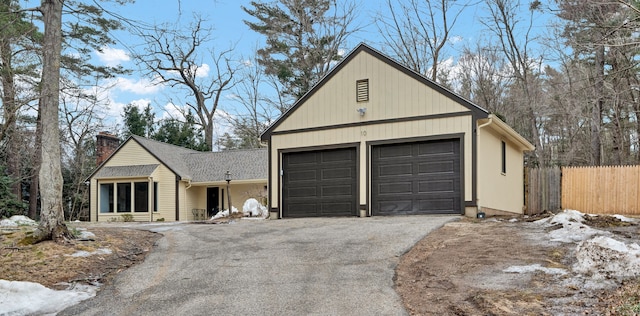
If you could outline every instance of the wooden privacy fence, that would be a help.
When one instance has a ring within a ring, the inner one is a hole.
[[[540,213],[546,210],[551,211],[557,211],[563,209],[574,209],[585,213],[604,214],[640,215],[640,166],[597,166],[595,167],[567,167],[535,168],[527,169],[525,176],[527,214],[531,215]]]
[[[609,167],[566,167],[562,169],[562,208],[567,209],[575,209],[585,213],[608,214],[640,215],[640,188],[639,184],[640,178],[640,166],[611,166]]]
[[[550,168],[536,168],[526,169],[525,180],[526,192],[525,197],[527,206],[526,215],[532,215],[540,213],[546,210],[551,211],[555,211],[561,209],[561,179],[562,173],[560,167],[554,167]]]

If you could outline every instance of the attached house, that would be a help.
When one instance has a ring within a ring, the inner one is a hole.
[[[228,208],[229,204],[228,196],[231,195],[231,205],[241,210],[245,199],[255,198],[262,202],[266,201],[267,183],[267,149],[237,150],[218,152],[201,152],[179,147],[137,136],[132,136],[119,146],[113,144],[118,142],[118,138],[102,133],[97,137],[99,166],[90,177],[90,221],[122,220],[122,214],[130,214],[135,221],[181,221],[200,220],[213,215],[219,210]],[[228,193],[225,173],[230,172],[229,192]]]
[[[478,211],[489,213],[523,213],[523,152],[533,150],[533,145],[494,115],[393,60],[365,44],[360,44],[260,137],[268,143],[268,198],[271,217],[352,216],[363,213],[369,215],[424,214],[466,214],[474,217]]]

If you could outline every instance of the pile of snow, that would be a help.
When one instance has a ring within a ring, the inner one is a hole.
[[[225,217],[229,217],[229,211],[228,209],[226,210],[220,211],[211,218],[211,220],[214,220]],[[234,214],[239,213],[238,209],[232,206],[232,214]]]
[[[551,217],[540,220],[534,223],[548,227],[561,226],[548,232],[551,241],[557,241],[567,243],[577,243],[575,254],[577,262],[572,267],[573,272],[579,273],[591,277],[591,279],[600,281],[614,279],[619,281],[625,279],[640,276],[640,246],[634,243],[630,244],[614,239],[614,235],[609,232],[592,228],[585,224],[585,214],[575,210],[566,210]],[[613,216],[625,222],[637,222],[637,220],[618,215]],[[511,267],[504,271],[510,273],[512,268],[517,270],[517,267]]]
[[[37,222],[24,215],[14,215],[8,219],[4,219],[0,221],[0,226],[14,227],[21,226],[34,226],[38,225]]]
[[[581,242],[576,249],[576,254],[577,262],[573,267],[574,271],[591,276],[596,280],[617,279],[623,279],[635,277],[640,275],[640,246],[634,243],[629,245],[611,238],[603,236],[599,236],[592,239]]]
[[[253,198],[249,198],[251,199],[246,200],[243,206],[243,212],[244,216],[255,217],[267,217],[269,214],[266,207],[259,203],[256,199]]]
[[[68,307],[77,304],[82,301],[95,296],[97,287],[85,285],[75,285],[73,289],[60,291],[49,289],[38,283],[0,280],[0,315],[54,315]]]
[[[254,198],[249,198],[251,199],[246,200],[243,206],[242,215],[246,217],[253,217],[266,218],[269,214],[266,207],[262,205]],[[229,210],[220,211],[211,218],[211,220],[214,220],[225,217],[229,217]],[[240,213],[238,209],[232,206],[232,214]]]
[[[600,230],[594,229],[583,223],[585,214],[575,210],[566,210],[559,213],[554,216],[542,219],[535,222],[534,223],[547,226],[554,226],[559,225],[563,226],[549,232],[549,236],[551,237],[551,241],[570,243],[583,241],[598,235],[610,235],[610,233]]]

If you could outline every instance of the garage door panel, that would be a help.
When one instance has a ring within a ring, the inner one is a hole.
[[[418,193],[432,193],[455,192],[455,181],[451,180],[435,180],[431,181],[419,181],[418,186]]]
[[[447,142],[449,141],[444,142],[440,141],[441,142],[437,142],[423,143],[417,146],[418,150],[418,154],[422,156],[423,155],[432,156],[444,154],[450,154],[454,155],[456,150],[453,142]]]
[[[337,180],[344,179],[351,180],[354,176],[352,168],[346,167],[339,167],[337,168],[333,168],[320,170],[322,175],[321,180]]]
[[[378,167],[378,173],[380,177],[390,176],[394,176],[411,175],[413,172],[413,165],[410,163],[401,163],[397,162],[396,164],[392,165],[383,165]]]
[[[290,171],[289,177],[290,181],[295,182],[307,182],[311,181],[312,182],[317,180],[317,174],[316,170],[301,170],[299,171]]]
[[[334,197],[338,197],[343,196],[350,197],[353,195],[352,192],[352,187],[349,185],[344,185],[342,186],[322,186],[322,191],[321,196],[329,198]]]
[[[418,174],[424,174],[447,173],[453,173],[455,169],[454,162],[450,160],[448,161],[442,161],[430,162],[418,163]]]
[[[371,171],[372,201],[372,211],[374,215],[415,214],[428,214],[443,213],[460,214],[462,209],[460,143],[459,139],[429,141],[401,144],[381,145],[372,147],[372,167]],[[402,148],[402,154],[399,158],[393,159],[386,158],[393,156],[392,151]],[[411,152],[411,156],[405,156],[406,152]]]
[[[439,198],[423,200],[419,200],[419,209],[428,209],[433,210],[439,212],[446,212],[453,209],[455,206],[455,202],[453,197],[449,198]]]
[[[381,196],[384,195],[411,194],[412,182],[408,181],[406,182],[399,182],[379,184],[376,191],[377,195]]]
[[[403,144],[399,145],[395,144],[394,145],[390,145],[379,149],[379,159],[395,159],[403,157],[412,157],[412,146]]]
[[[320,159],[322,163],[337,162],[347,162],[347,163],[351,162],[355,158],[352,152],[353,151],[345,150],[335,150],[331,151],[321,152],[320,155],[321,159]]]
[[[357,209],[357,195],[356,148],[344,148],[328,150],[287,153],[283,154],[283,188],[282,205],[284,217],[344,216],[354,215]]]
[[[300,198],[304,198],[309,196],[313,196],[317,195],[317,191],[315,186],[311,187],[303,187],[289,188],[288,190],[288,194],[290,198],[295,198],[299,197]]]
[[[288,157],[288,165],[291,166],[302,165],[307,164],[316,164],[317,160],[317,156],[311,152],[302,152],[295,155],[291,155],[293,156]]]
[[[406,214],[412,210],[413,201],[410,199],[401,200],[397,200],[389,201],[380,201],[379,206],[379,210],[375,215],[385,215]]]

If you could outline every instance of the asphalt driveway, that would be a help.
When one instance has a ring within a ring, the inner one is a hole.
[[[425,235],[449,221],[455,220],[458,216],[395,216],[363,218],[317,218],[268,221],[242,220],[229,224],[208,225],[196,224],[140,224],[134,227],[160,232],[164,237],[143,263],[118,275],[112,284],[103,288],[95,297],[63,311],[58,315],[407,315],[393,287],[394,270],[401,255]]]

